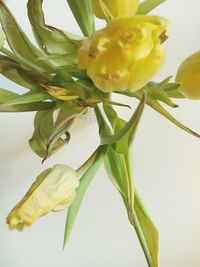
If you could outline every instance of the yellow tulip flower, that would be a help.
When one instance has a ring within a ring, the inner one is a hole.
[[[106,19],[110,16],[109,15],[112,17],[116,17],[126,15],[135,15],[136,11],[137,12],[139,4],[139,0],[114,0],[116,1],[110,0],[92,0],[92,5],[95,16],[101,19]]]
[[[200,51],[197,51],[197,52],[188,57],[180,66],[177,73],[176,78],[176,82],[180,84],[179,90],[182,92],[185,97],[195,100],[200,99]]]
[[[64,165],[59,164],[51,168],[46,170],[38,176],[38,177],[24,197],[16,206],[10,213],[7,218],[7,222],[11,230],[13,229],[22,230],[27,227],[33,224],[36,220],[38,218],[52,211],[58,211],[63,209],[69,206],[73,201],[76,195],[75,190],[79,186],[79,181],[76,173],[73,169],[69,167]]]
[[[113,20],[111,20],[105,28],[96,32],[84,42],[78,53],[78,67],[81,69],[87,69],[88,75],[99,89],[105,92],[130,90],[131,91],[135,91],[141,88],[148,83],[151,79],[158,71],[164,63],[165,55],[162,43],[166,40],[165,32],[169,22],[164,18],[156,16],[137,16],[129,16],[119,17]]]

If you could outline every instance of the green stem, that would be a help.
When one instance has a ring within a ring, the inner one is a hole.
[[[76,171],[79,177],[83,175],[89,168],[94,162],[95,161],[100,149],[100,147],[98,147],[94,152],[88,159],[88,160],[83,163]]]

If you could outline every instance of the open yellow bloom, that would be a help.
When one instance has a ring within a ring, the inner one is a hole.
[[[92,36],[87,39],[79,50],[78,55],[78,67],[81,69],[86,69],[89,76],[97,87],[101,90],[105,92],[130,90],[131,91],[135,91],[141,88],[148,83],[151,79],[158,71],[164,63],[165,55],[162,44],[165,39],[165,32],[169,22],[164,18],[156,16],[141,16],[126,16],[117,18],[109,22],[106,28],[95,32]]]
[[[200,99],[200,51],[197,51],[197,52],[193,54],[184,61],[180,66],[178,70],[176,78],[176,82],[181,84],[180,85],[179,89],[183,94],[185,97],[192,99]]]
[[[134,15],[137,11],[139,4],[139,0],[114,0],[116,1],[110,0],[92,0],[92,3],[93,11],[96,17],[103,19],[107,19],[106,14],[105,16],[106,11],[112,16],[115,17],[126,15]],[[104,12],[103,9],[104,8],[106,9]]]
[[[42,216],[52,211],[58,211],[63,209],[69,206],[73,201],[76,195],[75,190],[79,186],[79,181],[76,173],[73,169],[69,167],[64,165],[59,164],[51,168],[46,170],[38,176],[38,177],[24,197],[16,206],[10,213],[7,218],[7,222],[11,230],[13,229],[22,230],[26,227],[30,226],[35,222],[37,218]]]

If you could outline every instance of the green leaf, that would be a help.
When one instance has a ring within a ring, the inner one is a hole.
[[[146,0],[142,2],[139,7],[137,14],[140,15],[145,15],[149,13],[158,6],[165,2],[167,0]]]
[[[158,246],[159,248],[158,239],[158,232],[154,224],[146,211],[140,198],[138,193],[135,190],[135,199],[134,203],[135,211],[132,222],[137,234],[142,247],[145,252],[145,254],[148,264],[149,267],[158,267]]]
[[[178,127],[183,130],[190,134],[191,134],[196,137],[200,138],[200,134],[197,133],[190,129],[180,122],[165,109],[163,107],[159,102],[152,97],[153,96],[148,95],[147,97],[146,104],[166,118]],[[127,93],[126,95],[131,97],[135,97],[140,100],[141,100],[142,97],[141,92],[138,91],[134,93]]]
[[[22,67],[21,65],[7,57],[2,55],[0,55],[0,73],[10,80],[26,88],[31,89],[37,89],[40,82],[40,80],[29,71]]]
[[[6,39],[11,49],[16,56],[20,57],[24,60],[30,65],[37,66],[38,70],[40,69],[42,71],[47,70],[45,71],[51,70],[51,69],[48,64],[44,63],[46,62],[41,62],[37,61],[37,58],[42,56],[44,54],[39,50],[31,43],[14,18],[6,6],[4,2],[5,1],[0,0],[0,19],[2,26],[4,32],[6,36]]]
[[[111,145],[109,145],[108,148],[107,152],[104,159],[104,164],[106,172],[108,176],[116,188],[120,193],[123,199],[125,199],[125,193],[124,182],[121,165],[119,161],[119,154],[113,149]]]
[[[166,110],[154,99],[150,96],[148,96],[147,101],[147,103],[148,105],[159,113],[170,121],[181,129],[194,136],[200,138],[200,134],[197,133],[192,130],[181,123]]]
[[[15,101],[21,97],[21,96],[15,93],[4,89],[0,89],[0,112],[21,112],[34,111],[50,109],[55,105],[54,102],[42,102],[42,101],[26,104],[20,104],[16,105],[13,104],[8,106],[4,105],[4,104],[8,102]]]
[[[96,157],[93,163],[82,176],[80,180],[80,184],[76,192],[76,197],[72,204],[69,208],[66,222],[64,240],[64,247],[69,239],[72,229],[73,226],[79,210],[83,199],[85,194],[97,171],[102,163],[106,150],[106,146],[100,146],[97,151],[96,153]]]
[[[50,61],[56,61],[60,55],[59,63],[62,58],[62,65],[65,65],[70,62],[76,62],[77,55],[77,51],[79,47],[79,43],[75,40],[72,39],[68,36],[62,31],[52,27],[46,25],[42,8],[42,0],[29,0],[27,5],[28,9],[29,20],[30,20],[36,40],[43,51],[48,54],[54,55],[56,56],[48,58],[53,60]]]
[[[172,98],[182,98],[182,99],[186,97],[179,91],[179,89],[180,85],[175,83],[169,83],[164,89],[167,95]]]
[[[163,81],[159,83],[156,83],[152,82],[148,84],[145,88],[149,95],[151,95],[151,97],[157,100],[161,101],[169,106],[174,108],[177,107],[178,107],[170,98],[166,92],[165,89],[169,87],[169,82],[172,77],[170,76]]]
[[[104,162],[106,171],[112,182],[119,192],[122,198],[127,209],[128,216],[131,223],[133,225],[138,237],[146,258],[148,263],[148,267],[158,267],[158,234],[157,230],[146,211],[139,197],[138,193],[134,190],[134,201],[131,200],[131,196],[133,196],[133,191],[131,194],[130,188],[134,186],[130,184],[126,181],[130,181],[129,173],[131,167],[126,154],[123,155],[114,151],[110,145],[108,151],[105,157]],[[123,165],[122,156],[125,160],[126,166]],[[123,171],[124,169],[129,171]],[[134,205],[134,209],[133,206],[130,205]]]
[[[72,12],[80,28],[85,36],[90,36],[94,31],[94,19],[92,11],[91,0],[67,0],[67,1]]]
[[[39,157],[44,158],[46,157],[48,146],[48,141],[51,134],[54,128],[54,123],[53,116],[55,109],[55,107],[50,110],[46,111],[41,111],[37,112],[36,117],[35,115],[34,126],[35,130],[32,137],[29,142],[30,145],[32,149]],[[59,138],[52,149],[51,152],[52,153],[56,152],[59,149],[67,142],[61,138]]]
[[[8,101],[10,101],[18,97],[19,97],[19,95],[13,92],[3,89],[0,88],[0,104],[2,104]]]
[[[0,27],[0,48],[2,48],[6,39],[6,37],[2,29]]]
[[[47,148],[44,160],[48,158],[51,154],[54,148],[56,143],[61,139],[61,136],[66,135],[65,143],[66,141],[66,144],[69,140],[70,136],[68,132],[69,129],[74,120],[75,119],[85,113],[87,109],[84,107],[77,106],[77,104],[71,101],[65,101],[67,102],[63,102],[63,103],[58,114],[58,115],[57,119],[48,139],[47,144]]]
[[[49,98],[49,95],[45,92],[35,92],[31,91],[29,92],[24,94],[17,97],[16,98],[6,102],[0,106],[10,107],[9,106],[19,105],[24,104],[37,102],[45,100]]]

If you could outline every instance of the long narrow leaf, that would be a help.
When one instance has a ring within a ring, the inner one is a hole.
[[[37,76],[35,76],[30,72],[28,71],[15,61],[5,56],[1,55],[0,56],[0,73],[12,81],[26,88],[31,89],[35,89],[37,88],[40,81]]]
[[[41,48],[42,49],[44,49],[45,53],[48,53],[57,55],[63,55],[65,59],[66,57],[65,64],[67,64],[67,58],[70,57],[74,59],[75,60],[77,56],[77,51],[78,47],[77,43],[70,38],[63,32],[53,27],[46,26],[43,12],[42,7],[42,0],[29,0],[27,5],[28,9],[29,20],[30,20],[36,40]]]
[[[66,224],[65,228],[64,243],[64,247],[69,239],[72,229],[73,226],[79,210],[83,199],[87,189],[92,181],[97,171],[102,163],[106,148],[107,147],[102,146],[97,150],[96,157],[93,164],[92,164],[89,168],[83,175],[80,180],[80,184],[78,188],[76,193],[76,197],[69,209],[68,211]]]
[[[181,123],[166,110],[155,100],[149,96],[147,100],[147,104],[152,108],[165,117],[170,121],[181,129],[194,136],[200,138],[200,134],[197,133],[192,130]]]
[[[15,93],[4,89],[0,89],[0,112],[26,112],[31,111],[46,110],[50,109],[55,106],[54,102],[46,102],[38,101],[33,103],[17,104],[19,105],[13,104],[8,106],[4,105],[5,103],[13,101],[20,98],[20,95],[19,95]]]
[[[145,251],[145,254],[148,264],[149,267],[158,267],[158,245],[159,247],[158,240],[158,232],[154,224],[146,211],[140,198],[138,193],[136,191],[135,194],[135,202],[134,200],[135,213],[133,217],[133,225],[135,229],[139,239],[144,251]]]
[[[0,106],[2,106],[7,107],[15,105],[19,105],[31,103],[37,102],[45,100],[49,98],[49,95],[45,92],[31,92],[33,91],[24,94],[19,96],[18,97],[7,102],[3,102],[5,103]]]
[[[4,33],[5,33],[7,41],[13,53],[29,62],[29,64],[32,64],[36,66],[42,70],[50,70],[51,68],[44,62],[40,62],[36,60],[44,54],[41,52],[31,43],[14,18],[11,13],[6,6],[4,2],[5,1],[0,0],[0,19]]]
[[[76,20],[84,35],[87,36],[91,35],[93,33],[94,29],[94,19],[92,11],[91,0],[67,0],[68,3],[72,12],[73,13]]]

